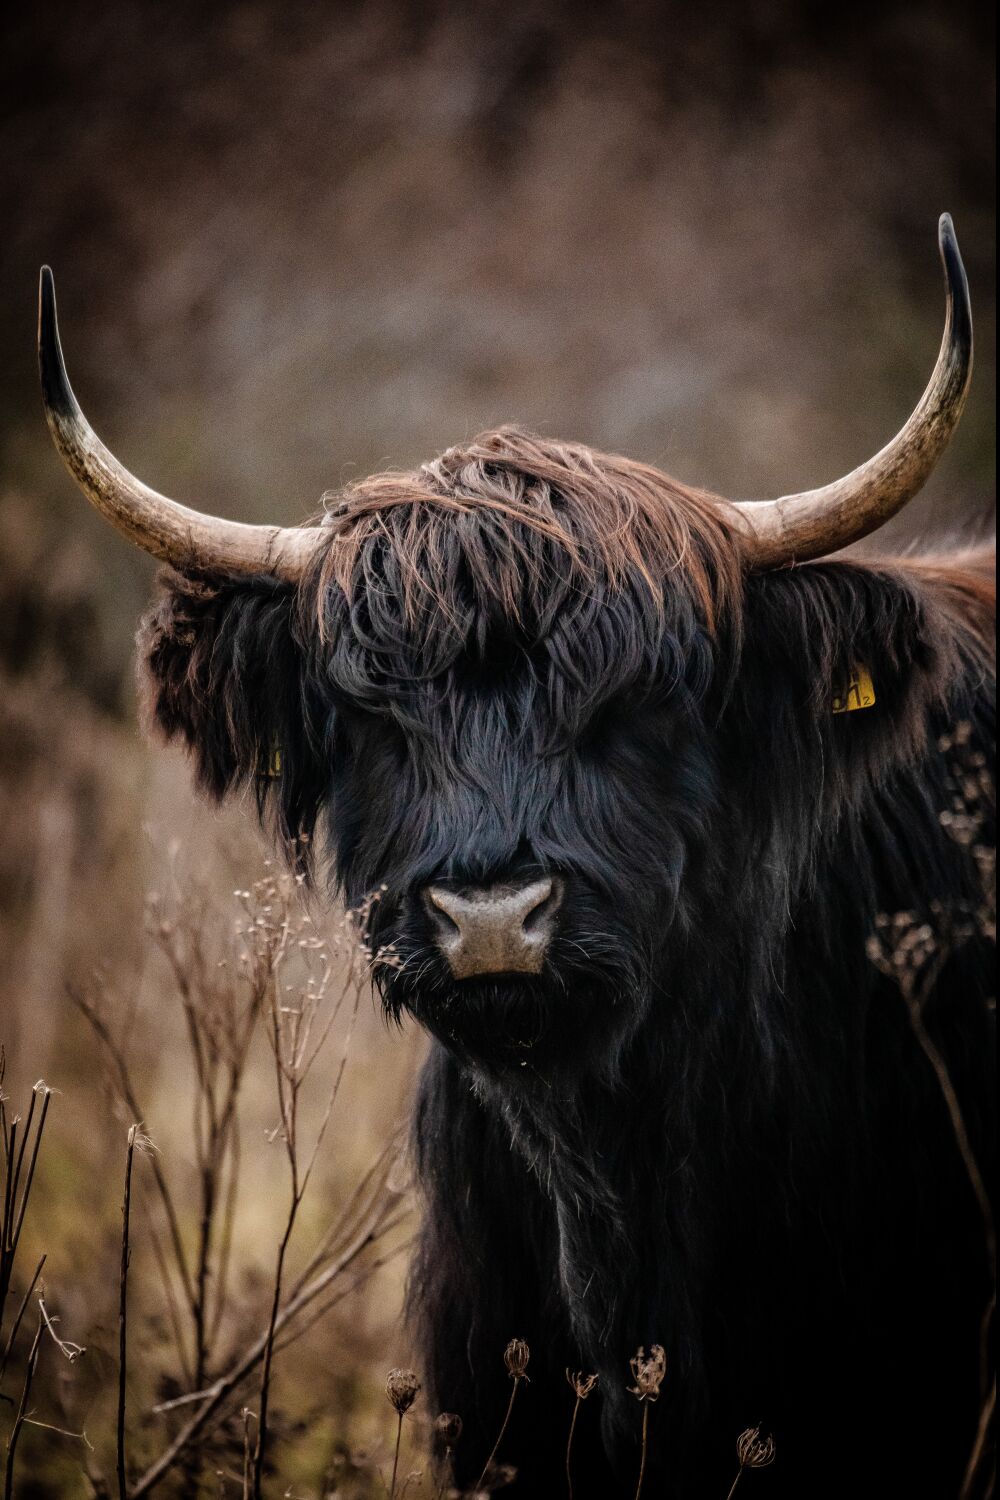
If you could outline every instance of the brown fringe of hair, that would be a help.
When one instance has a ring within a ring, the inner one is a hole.
[[[335,583],[350,597],[368,570],[372,552],[389,549],[402,591],[406,618],[411,624],[432,609],[456,618],[459,557],[479,596],[493,599],[508,617],[517,622],[525,599],[536,599],[552,582],[553,558],[557,556],[562,586],[620,588],[641,580],[659,607],[665,580],[673,575],[689,591],[708,630],[714,632],[721,618],[739,607],[745,558],[737,514],[720,497],[682,485],[651,466],[578,444],[550,441],[508,425],[484,434],[413,471],[375,474],[324,498],[331,535],[318,576],[318,600]]]

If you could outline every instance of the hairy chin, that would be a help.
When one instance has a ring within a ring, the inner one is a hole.
[[[407,1013],[458,1056],[491,1069],[523,1069],[546,1072],[574,1070],[607,1056],[634,1027],[639,1002],[635,987],[624,973],[591,974],[491,975],[457,981],[442,971],[431,973],[425,964],[420,978],[405,967],[381,975],[379,982],[386,1016],[398,1022]]]

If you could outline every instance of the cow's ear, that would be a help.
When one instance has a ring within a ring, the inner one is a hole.
[[[909,564],[882,564],[844,558],[753,576],[748,582],[744,612],[741,669],[730,700],[738,754],[752,770],[750,795],[793,808],[814,787],[826,799],[855,798],[864,786],[883,785],[905,763],[928,752],[941,723],[968,717],[965,660],[969,650],[942,611],[941,600]]]
[[[293,841],[311,836],[323,794],[321,764],[310,722],[305,658],[301,643],[295,586],[268,579],[235,580],[170,573],[160,578],[161,598],[141,624],[138,640],[140,690],[148,721],[169,740],[181,739],[191,751],[199,784],[217,800],[239,787],[253,786],[261,813],[273,810],[279,835]]]

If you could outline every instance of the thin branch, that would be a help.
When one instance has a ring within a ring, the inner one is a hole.
[[[482,1489],[484,1480],[498,1453],[509,1424],[520,1381],[520,1377],[514,1377],[510,1396],[506,1413],[497,1438],[474,1487],[477,1492]]]
[[[116,1446],[116,1466],[119,1500],[127,1500],[125,1437],[127,1360],[127,1296],[130,1253],[129,1238],[132,1170],[138,1124],[133,1124],[128,1131],[122,1218],[119,1311],[119,1356]]]
[[[641,1440],[641,1460],[635,1496],[635,1500],[639,1500],[642,1492],[646,1470],[649,1408],[649,1401],[644,1401],[643,1406],[642,1433]]]
[[[960,1494],[960,1500],[969,1500],[973,1492],[973,1487],[985,1458],[991,1437],[996,1405],[996,1382],[995,1377],[991,1389],[981,1411],[975,1441],[967,1466]]]
[[[733,1497],[741,1480],[744,1470],[744,1466],[741,1463],[725,1500],[733,1500]]]
[[[236,1203],[241,1164],[241,1135],[238,1116],[234,1113],[229,1135],[228,1162],[228,1183],[223,1197],[222,1228],[215,1275],[215,1303],[209,1331],[209,1348],[213,1347],[218,1336],[227,1303],[228,1284],[236,1211]],[[233,1084],[234,1099],[238,1084]]]
[[[231,1394],[261,1361],[267,1344],[269,1330],[265,1330],[235,1364],[204,1393],[205,1403],[134,1485],[130,1493],[130,1500],[139,1500],[153,1489],[173,1467]],[[285,1304],[276,1320],[275,1335],[285,1327],[338,1277],[344,1273],[383,1232],[382,1220],[388,1206],[382,1203],[355,1240],[342,1255]],[[153,1410],[165,1410],[177,1402],[164,1404]]]
[[[140,1109],[124,1054],[91,998],[81,990],[71,988],[70,995],[97,1035],[113,1063],[121,1096],[133,1118],[137,1120],[145,1118],[144,1112]],[[154,1153],[150,1158],[150,1165],[167,1221],[171,1245],[189,1309],[194,1308],[194,1291],[176,1210],[160,1159]]]
[[[581,1401],[577,1398],[574,1405],[568,1437],[565,1464],[568,1500],[573,1500],[572,1473],[571,1461],[573,1440]]]
[[[86,1351],[85,1347],[70,1341],[61,1339],[55,1331],[54,1323],[59,1321],[58,1317],[52,1320],[45,1306],[44,1297],[39,1296],[39,1308],[47,1330],[56,1345],[71,1364]]]
[[[171,1330],[183,1381],[189,1385],[193,1384],[193,1374],[188,1358],[179,1308],[164,1250],[155,1225],[147,1216],[146,1225],[160,1277]]]
[[[946,1062],[924,1023],[921,1005],[910,998],[909,1006],[913,1028],[920,1046],[934,1071],[947,1108],[952,1128],[983,1222],[988,1261],[991,1266],[995,1265],[996,1253],[996,1238],[991,1203],[978,1163],[973,1152],[959,1101]]]
[[[403,1414],[400,1410],[397,1414],[397,1429],[389,1494],[389,1500],[396,1500],[396,1490],[399,1458],[400,1454]]]
[[[13,1181],[12,1196],[16,1200],[24,1158],[26,1146],[31,1134],[33,1119],[37,1096],[37,1085],[32,1090],[27,1117],[23,1124],[19,1149],[13,1166],[12,1183]]]
[[[45,1263],[46,1256],[43,1252],[27,1290],[25,1293],[14,1320],[10,1334],[0,1359],[0,1381],[5,1371],[9,1357],[24,1314]]]
[[[43,1095],[41,1113],[36,1127],[25,1181],[21,1194],[20,1204],[14,1227],[11,1247],[12,1253],[16,1251],[30,1194],[52,1091],[40,1080],[34,1087],[29,1112],[29,1123],[33,1112],[36,1094],[41,1091]],[[28,1137],[28,1129],[26,1129],[22,1146],[22,1157]],[[21,1162],[19,1158],[17,1176],[20,1177]]]
[[[284,1231],[279,1245],[271,1308],[263,1355],[256,1442],[254,1452],[252,1493],[254,1500],[261,1500],[264,1458],[268,1433],[268,1414],[271,1373],[272,1369],[277,1321],[279,1315],[285,1255],[293,1233],[299,1207],[302,1201],[300,1193],[293,1193]]]
[[[250,1500],[252,1468],[252,1450],[250,1436],[250,1424],[253,1415],[248,1407],[242,1410],[243,1434],[242,1500]]]
[[[18,1440],[26,1419],[26,1410],[38,1358],[43,1324],[40,1316],[39,1321],[29,1354],[23,1387],[18,1410],[8,1442],[4,1484],[4,1500],[12,1500],[16,1450]]]
[[[313,1310],[309,1318],[294,1325],[282,1339],[277,1340],[275,1346],[276,1352],[281,1352],[302,1337],[340,1303],[368,1281],[379,1271],[411,1247],[413,1243],[412,1236],[384,1254],[370,1261],[354,1279]],[[403,1214],[386,1224],[382,1233],[387,1234],[406,1218]]]
[[[46,1430],[71,1439],[82,1441],[90,1452],[95,1451],[87,1436],[86,1431],[82,1429],[79,1433],[30,1417],[24,1417],[24,1424]]]

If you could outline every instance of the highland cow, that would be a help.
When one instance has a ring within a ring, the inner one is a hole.
[[[975,1160],[986,1174],[991,1143],[991,956],[979,912],[989,806],[976,806],[972,838],[948,826],[956,748],[980,771],[994,738],[993,593],[985,554],[877,562],[827,557],[898,512],[927,476],[956,424],[971,373],[971,323],[962,265],[948,219],[940,230],[949,303],[944,342],[928,391],[897,439],[842,481],[778,501],[735,504],[682,485],[639,463],[503,427],[408,473],[382,474],[348,487],[306,528],[245,527],[180,508],[128,476],[87,426],[64,375],[50,277],[43,272],[41,354],[46,407],[58,446],[88,495],[131,540],[173,565],[139,641],[151,719],[190,747],[199,783],[215,797],[254,785],[262,812],[310,870],[326,858],[349,904],[380,888],[370,939],[397,957],[376,975],[389,1017],[414,1016],[432,1037],[415,1112],[415,1153],[425,1208],[410,1288],[432,1403],[464,1418],[456,1480],[473,1486],[496,1436],[510,1390],[501,1352],[514,1334],[531,1346],[530,1368],[498,1457],[517,1468],[516,1495],[563,1494],[570,1367],[600,1375],[574,1439],[576,1500],[634,1494],[642,1414],[627,1373],[636,1346],[663,1345],[667,1371],[650,1418],[645,1493],[694,1500],[727,1493],[739,1431],[759,1423],[776,1438],[777,1462],[751,1483],[772,1496],[958,1495],[985,1393],[981,1331],[993,1284],[982,1217],[944,1097],[897,980],[920,971],[920,1022],[947,1072]],[[872,946],[881,914],[905,912],[923,938],[899,976]]]

